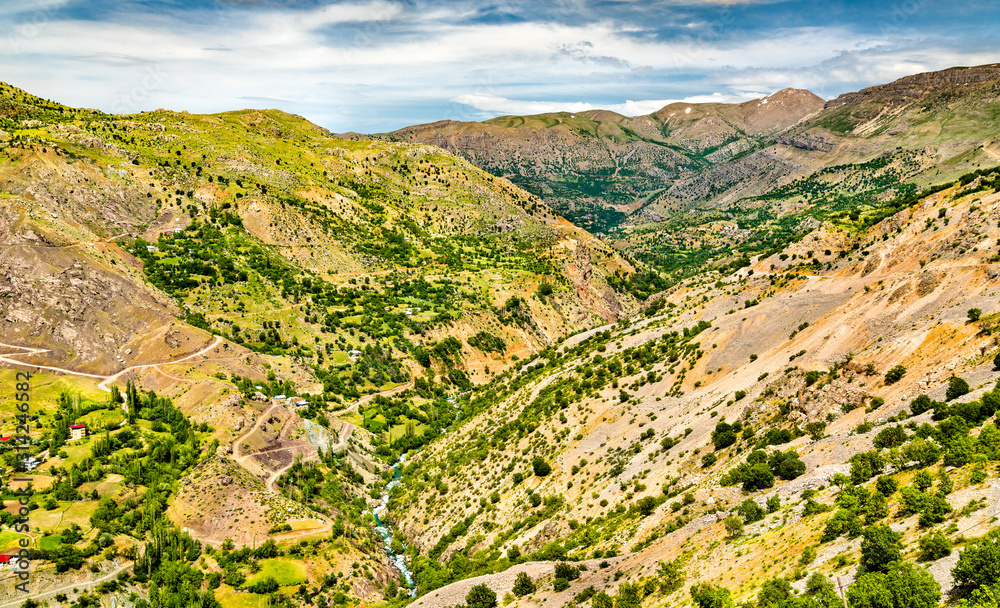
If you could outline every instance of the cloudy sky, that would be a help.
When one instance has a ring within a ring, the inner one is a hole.
[[[607,108],[629,115],[648,113],[675,99],[741,101],[788,87],[807,88],[826,98],[919,71],[1000,62],[1000,15],[995,0],[813,0],[467,0],[7,0],[0,4],[0,21],[7,47],[0,55],[0,79],[65,104],[122,113],[161,108],[207,113],[247,107],[276,108],[299,114],[334,131],[379,132],[441,119],[480,120],[498,115]]]

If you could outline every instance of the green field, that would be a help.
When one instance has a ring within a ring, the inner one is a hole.
[[[18,545],[19,540],[25,536],[21,534],[11,531],[2,531],[0,534],[0,550],[4,550]]]
[[[57,548],[61,543],[61,536],[57,535],[50,535],[42,538],[38,541],[38,548],[46,550],[53,550]]]
[[[305,565],[300,562],[283,559],[267,559],[260,562],[261,570],[246,581],[245,586],[251,585],[268,577],[272,577],[282,586],[294,585],[307,581],[306,570]]]

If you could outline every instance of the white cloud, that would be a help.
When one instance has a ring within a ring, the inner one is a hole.
[[[760,95],[726,95],[719,93],[708,95],[692,96],[681,99],[631,100],[615,104],[596,104],[585,102],[532,101],[510,99],[488,94],[466,94],[455,97],[452,101],[473,107],[484,112],[496,114],[536,114],[556,112],[582,112],[599,109],[612,111],[627,116],[638,116],[652,113],[667,105],[680,102],[696,104],[703,103],[737,103],[762,96]]]

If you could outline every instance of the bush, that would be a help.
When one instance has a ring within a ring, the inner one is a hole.
[[[497,598],[496,593],[491,590],[486,584],[480,584],[471,588],[465,599],[468,608],[495,608],[497,605]]]
[[[717,587],[707,583],[700,583],[702,584],[693,585],[690,589],[691,596],[698,608],[732,608],[734,604],[729,590],[723,587]]]
[[[565,562],[556,563],[554,573],[556,578],[562,578],[570,581],[578,579],[580,575],[580,569]]]
[[[874,446],[878,449],[883,449],[897,447],[903,444],[908,438],[903,428],[898,425],[893,425],[885,428],[878,433],[873,440]]]
[[[918,556],[919,561],[934,561],[950,555],[952,547],[952,541],[940,531],[935,531],[924,535],[919,540],[919,546],[920,550]]]
[[[535,457],[532,462],[532,468],[535,475],[539,477],[543,477],[548,475],[551,471],[551,466],[544,459],[540,457]]]
[[[899,484],[894,478],[887,476],[880,476],[876,482],[876,490],[887,497],[891,496],[897,491]]]
[[[707,468],[713,465],[717,462],[717,457],[714,452],[710,452],[702,456],[701,460],[703,468]]]
[[[993,530],[984,537],[971,541],[961,553],[956,565],[952,570],[953,577],[957,585],[971,588],[995,584],[1000,582],[1000,568],[996,568],[1000,561],[1000,530]]]
[[[725,518],[723,522],[728,534],[730,538],[736,538],[742,535],[744,527],[743,525],[743,521],[740,517],[733,515]]]
[[[970,322],[977,322],[981,317],[983,311],[979,308],[972,308],[967,311],[967,316]]]
[[[554,578],[553,585],[554,591],[559,592],[566,590],[570,587],[569,581],[563,578]]]
[[[860,565],[867,572],[887,572],[892,563],[898,561],[902,558],[902,550],[901,535],[897,533],[887,526],[878,525],[867,528],[862,532],[861,554]]]
[[[956,376],[952,376],[949,380],[948,387],[946,391],[946,401],[951,401],[970,392],[970,387],[967,381]]]
[[[897,562],[891,566],[887,572],[870,572],[862,575],[847,589],[847,600],[851,608],[936,608],[941,597],[940,586],[927,571],[906,562]]]
[[[907,370],[903,365],[897,365],[886,372],[884,379],[886,385],[894,384],[903,378]]]
[[[774,476],[767,464],[763,463],[751,465],[743,482],[743,487],[744,491],[751,492],[760,489],[772,488],[774,484]]]
[[[766,513],[756,502],[751,499],[747,499],[736,508],[736,513],[742,518],[745,523],[752,523],[763,519]]]

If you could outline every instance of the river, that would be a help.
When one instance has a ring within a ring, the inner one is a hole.
[[[396,569],[400,571],[409,589],[410,597],[416,597],[416,588],[412,574],[406,562],[405,553],[396,553],[392,550],[393,532],[387,523],[381,520],[379,513],[386,510],[391,490],[401,482],[401,474],[400,466],[405,460],[405,453],[393,466],[393,477],[385,486],[382,493],[380,503],[373,508],[372,512],[375,522],[375,532],[381,537],[390,560]]]

